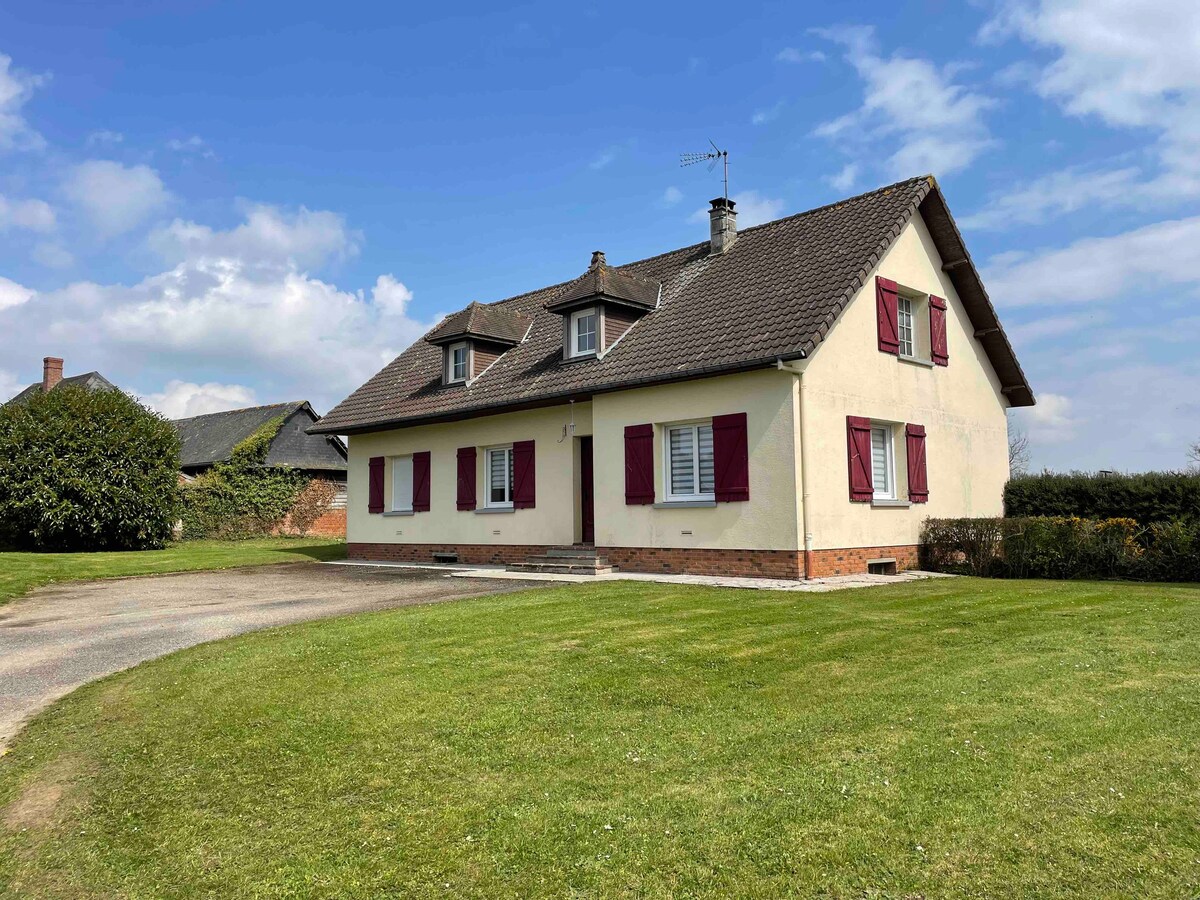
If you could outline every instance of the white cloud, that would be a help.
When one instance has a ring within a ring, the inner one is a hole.
[[[1146,199],[1138,189],[1139,170],[1131,167],[1117,169],[1085,170],[1070,168],[1028,181],[1023,179],[1017,189],[1008,188],[995,192],[983,210],[958,220],[961,227],[984,230],[1008,228],[1024,224],[1041,223],[1054,216],[1085,210],[1135,205]]]
[[[0,150],[22,150],[39,149],[45,145],[43,138],[29,126],[21,111],[35,89],[45,83],[45,77],[29,74],[12,68],[10,56],[0,54]]]
[[[779,218],[786,204],[782,199],[765,197],[756,190],[734,193],[730,198],[734,202],[739,230]],[[692,223],[705,223],[709,221],[709,209],[696,210],[687,220]]]
[[[5,370],[0,370],[0,403],[6,402],[26,387],[28,386],[28,382],[21,382],[13,372]]]
[[[207,159],[215,159],[216,155],[204,140],[198,136],[194,135],[184,139],[171,139],[167,141],[166,146],[171,151],[184,154],[197,155]]]
[[[61,244],[50,241],[43,241],[35,245],[31,251],[31,256],[34,261],[47,268],[62,269],[70,267],[74,262],[74,256]]]
[[[378,277],[372,292],[372,301],[375,307],[384,314],[399,317],[406,315],[408,305],[413,298],[413,292],[389,273]]]
[[[170,380],[161,392],[147,394],[140,398],[148,405],[169,419],[178,419],[258,405],[253,389],[240,385],[221,384],[214,382],[199,384],[177,380]]]
[[[1157,133],[1157,155],[1160,171],[1141,186],[1146,194],[1161,201],[1200,194],[1200,5],[1190,0],[1045,0],[1007,0],[981,33],[986,41],[1013,36],[1055,55],[1051,62],[1027,74],[1028,80],[1040,95],[1058,103],[1068,114],[1097,120],[1116,128],[1148,129]]]
[[[121,144],[124,140],[124,135],[118,132],[107,130],[100,130],[90,133],[84,142],[87,146],[108,145]]]
[[[860,168],[857,163],[848,163],[836,174],[827,178],[828,183],[837,190],[842,191],[850,191],[857,180]]]
[[[39,199],[10,200],[0,194],[0,231],[16,228],[45,233],[55,230],[56,216],[52,207],[47,203]]]
[[[1055,303],[1101,303],[1166,287],[1181,288],[1195,294],[1200,275],[1200,216],[1157,223],[1110,237],[1082,239],[1064,248],[1034,254],[1012,253],[990,260],[983,277],[992,295],[1000,305],[1015,306]]]
[[[1085,313],[1042,317],[1029,322],[1006,328],[1007,334],[1016,345],[1030,345],[1046,339],[1078,334],[1084,331],[1108,323],[1112,317],[1106,311],[1090,310]]]
[[[846,60],[853,66],[864,83],[864,98],[861,108],[818,126],[815,134],[875,154],[882,138],[891,137],[895,150],[886,160],[887,171],[895,178],[928,172],[945,176],[967,167],[978,155],[995,144],[984,120],[984,113],[995,105],[995,100],[954,82],[961,67],[950,65],[939,68],[928,60],[896,54],[886,57],[880,54],[873,27],[841,27],[813,30],[818,35],[843,46]]]
[[[783,109],[784,105],[782,100],[769,107],[757,110],[752,114],[751,123],[755,125],[759,125],[768,123],[777,119]]]
[[[36,292],[0,275],[0,311],[25,304],[35,296]]]
[[[1066,396],[1049,392],[1038,394],[1037,405],[1031,408],[1021,408],[1018,421],[1024,420],[1032,440],[1050,443],[1068,442],[1074,435],[1080,421],[1072,416],[1072,401]]]
[[[790,63],[815,62],[824,62],[827,58],[826,54],[820,51],[802,51],[793,47],[786,47],[777,53],[775,57],[776,61]]]
[[[304,207],[292,213],[267,204],[252,204],[244,207],[245,221],[231,230],[221,231],[189,221],[178,219],[151,234],[147,243],[168,262],[175,263],[186,259],[209,258],[232,258],[262,262],[282,263],[290,261],[300,268],[315,268],[332,259],[345,259],[357,254],[360,235],[348,229],[342,216],[329,211],[311,211]]]
[[[101,237],[110,237],[127,232],[167,205],[171,198],[158,175],[153,169],[143,164],[127,167],[118,162],[106,160],[90,160],[76,166],[70,171],[64,184],[64,192],[82,211],[96,228]]]
[[[683,199],[683,192],[675,186],[668,186],[664,191],[660,201],[659,205],[663,207],[672,207],[678,205]]]

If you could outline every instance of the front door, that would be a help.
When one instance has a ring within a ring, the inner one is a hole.
[[[594,526],[594,479],[593,456],[593,440],[591,436],[580,437],[580,495],[581,517],[581,540],[585,543],[594,543],[595,539]]]

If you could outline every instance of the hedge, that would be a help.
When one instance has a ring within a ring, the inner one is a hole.
[[[72,385],[61,385],[48,393],[38,393],[25,402],[0,405],[0,543],[20,549],[70,551],[133,550],[162,547],[169,536],[178,511],[179,438],[174,426],[119,390],[93,391]]]
[[[1075,517],[972,518],[968,519],[929,519],[923,524],[921,538],[921,566],[927,570],[994,577],[1070,579],[1079,578],[1118,578],[1164,581],[1200,581],[1200,522],[1179,520],[1142,526],[1130,518],[1090,519]]]
[[[1144,525],[1182,520],[1193,521],[1200,519],[1200,473],[1153,472],[1141,474],[1119,474],[1105,475],[1084,473],[1024,475],[1012,478],[1005,487],[1004,499],[1006,515],[1012,517],[1048,516],[1102,519],[1129,517]]]

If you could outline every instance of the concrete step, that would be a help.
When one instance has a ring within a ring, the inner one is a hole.
[[[609,562],[607,558],[593,554],[586,556],[562,555],[548,553],[544,555],[529,556],[523,562],[553,565],[608,566]]]
[[[564,558],[549,561],[540,561],[528,560],[524,562],[507,565],[507,571],[515,572],[581,575],[592,575],[611,574],[615,571],[611,565],[586,563],[580,564],[571,563]]]
[[[552,547],[547,549],[545,555],[550,557],[569,558],[585,558],[589,559],[598,557],[597,551],[591,547]]]

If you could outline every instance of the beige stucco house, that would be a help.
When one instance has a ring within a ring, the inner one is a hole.
[[[630,570],[805,577],[914,566],[921,521],[926,517],[998,515],[1008,472],[1006,410],[1035,400],[934,180],[925,176],[738,233],[733,202],[713,200],[709,241],[619,267],[610,267],[600,252],[578,279],[452,315],[329,413],[312,431],[349,435],[349,552],[353,558],[519,564],[530,557],[580,566],[612,564]]]

